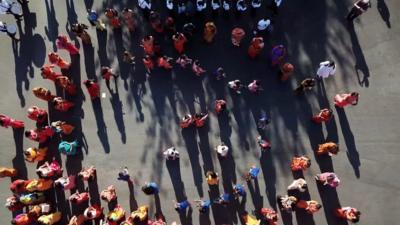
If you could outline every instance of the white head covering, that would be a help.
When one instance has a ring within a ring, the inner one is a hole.
[[[259,30],[263,30],[268,29],[266,28],[270,25],[271,21],[268,19],[262,19],[258,22],[257,29]]]

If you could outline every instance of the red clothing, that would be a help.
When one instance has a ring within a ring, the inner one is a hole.
[[[330,110],[328,109],[322,109],[319,114],[312,117],[312,121],[316,123],[328,122],[332,117],[332,114]]]
[[[169,61],[167,57],[161,57],[159,58],[158,58],[157,62],[158,66],[163,68],[167,70],[173,69],[172,68],[172,66]]]
[[[248,49],[248,55],[251,57],[249,58],[254,58],[258,56],[263,48],[264,46],[263,38],[261,37],[256,37],[254,38],[253,38],[250,45]]]
[[[340,107],[342,107],[341,108],[351,104],[354,105],[356,105],[358,101],[358,95],[344,94],[337,94],[334,98],[334,102],[335,106]]]
[[[187,41],[186,37],[181,33],[180,33],[178,34],[177,34],[173,36],[174,46],[178,53],[182,54],[184,50],[184,46]]]
[[[90,86],[87,86],[88,91],[90,96],[92,100],[100,96],[100,88],[98,84],[94,82],[93,83],[92,81]]]
[[[59,35],[57,39],[56,44],[58,49],[64,49],[68,51],[71,55],[79,54],[79,49],[71,42],[69,40],[66,35]]]

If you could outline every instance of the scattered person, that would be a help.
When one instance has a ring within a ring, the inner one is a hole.
[[[213,171],[207,171],[206,176],[206,180],[208,185],[218,185],[219,181],[218,173],[217,173]]]
[[[335,210],[335,215],[339,218],[347,220],[353,223],[357,223],[359,221],[361,214],[361,212],[355,208],[351,207],[342,207]]]
[[[311,89],[315,86],[316,82],[314,78],[307,78],[303,80],[294,91],[295,95],[299,95],[304,94],[305,91],[308,90],[313,90]]]
[[[12,118],[2,114],[0,114],[0,126],[5,127],[5,128],[12,127],[14,129],[19,129],[24,128],[24,122],[19,120],[12,119]]]
[[[329,186],[333,188],[336,188],[340,183],[340,181],[336,174],[332,172],[324,172],[326,173],[317,174],[315,177],[315,179],[325,186]]]
[[[277,45],[273,47],[271,51],[271,62],[272,66],[275,66],[283,62],[285,55],[286,57],[287,52],[286,48],[282,45]]]
[[[55,64],[56,65],[62,69],[69,69],[70,65],[70,63],[69,63],[61,57],[60,57],[58,53],[54,52],[50,52],[48,55],[49,61],[51,64]]]
[[[146,182],[144,186],[141,188],[143,192],[147,195],[157,195],[159,192],[159,188],[155,182]]]
[[[85,80],[83,83],[87,89],[89,93],[91,99],[93,100],[100,97],[100,88],[98,84],[93,80]]]
[[[151,59],[150,55],[148,55],[146,54],[143,58],[142,60],[144,65],[146,69],[147,75],[151,74],[151,72],[154,68],[154,64],[152,59]]]
[[[323,78],[327,78],[334,75],[336,71],[336,66],[334,61],[323,61],[325,62],[321,62],[319,67],[317,71],[317,78],[321,79]]]
[[[305,192],[307,189],[307,182],[302,178],[301,178],[294,180],[287,188],[287,190],[298,190],[300,192]]]
[[[204,27],[204,30],[203,37],[206,42],[209,43],[213,42],[215,36],[217,32],[217,28],[215,24],[212,22],[207,22]]]
[[[357,92],[350,92],[352,93],[339,94],[335,95],[334,99],[334,103],[336,107],[342,108],[348,105],[357,105],[358,103],[359,97],[359,93]]]
[[[109,186],[105,189],[101,191],[100,196],[102,200],[104,200],[109,203],[116,200],[117,198],[115,187],[112,185]]]
[[[176,149],[175,147],[171,147],[167,149],[163,152],[163,154],[166,160],[174,160],[179,159],[179,153]]]
[[[311,160],[306,156],[296,156],[292,158],[291,165],[291,170],[294,171],[299,171],[303,170],[303,171],[307,169],[311,166]]]
[[[257,179],[257,177],[260,171],[260,168],[254,165],[249,169],[249,171],[246,175],[246,181],[249,182],[253,179],[253,180]]]
[[[231,33],[231,40],[233,45],[237,47],[239,47],[241,42],[244,37],[246,33],[245,32],[242,28],[237,27],[233,29]]]
[[[249,57],[253,59],[257,57],[260,53],[261,51],[264,47],[264,41],[262,37],[254,37],[252,40],[248,49],[248,53]]]
[[[287,81],[292,74],[293,74],[294,70],[294,66],[292,64],[288,63],[284,63],[280,68],[279,73],[278,71],[278,75],[281,81]]]
[[[60,35],[57,37],[56,44],[57,48],[59,49],[63,49],[68,51],[70,55],[74,55],[79,54],[79,49],[70,41],[66,35]]]
[[[312,214],[313,214],[319,211],[322,207],[323,206],[316,201],[314,200],[304,201],[306,200],[301,200],[297,202],[296,206],[297,208],[304,209],[307,213]]]
[[[325,108],[323,109],[321,109],[319,113],[316,115],[314,115],[311,119],[313,122],[318,124],[324,122],[328,122],[332,119],[333,115],[333,111],[331,109]]]
[[[240,80],[234,80],[229,82],[228,81],[228,86],[230,89],[238,94],[242,94],[241,93],[240,89],[242,88],[242,84]]]
[[[263,90],[261,86],[261,84],[259,80],[253,80],[253,82],[252,82],[248,85],[248,89],[251,93],[255,93],[256,94]]]
[[[207,71],[203,69],[200,64],[199,60],[194,60],[192,64],[192,70],[195,74],[195,75],[199,76]]]
[[[268,224],[269,225],[276,225],[278,220],[278,215],[276,211],[274,209],[270,208],[261,208],[260,212],[259,213],[262,217]]]
[[[132,9],[126,8],[126,7],[122,10],[122,14],[125,23],[128,28],[129,32],[134,32],[136,27],[135,14]]]
[[[176,50],[179,54],[182,54],[184,51],[184,46],[187,41],[187,40],[183,33],[180,33],[179,32],[175,33],[172,37],[172,38],[174,42],[174,46]]]
[[[113,77],[115,82],[116,82],[116,81],[119,76],[120,75],[116,75],[113,71],[113,69],[107,66],[102,66],[101,69],[101,74],[103,79],[105,80],[107,88],[110,90],[110,83],[111,77]]]
[[[71,25],[71,31],[75,33],[80,39],[81,37],[82,42],[87,45],[92,45],[91,38],[89,34],[87,32],[88,26],[82,23],[76,23]]]
[[[96,168],[94,166],[91,166],[87,167],[82,168],[82,170],[78,173],[78,177],[79,177],[84,181],[94,181],[96,178]]]
[[[186,68],[186,66],[192,64],[192,61],[194,61],[187,56],[188,55],[183,54],[181,55],[180,55],[176,61],[176,63],[180,65],[182,68]]]
[[[217,114],[218,115],[225,111],[226,109],[226,101],[222,99],[218,99],[220,100],[216,100],[215,103],[215,110]]]
[[[125,166],[123,169],[122,167],[119,173],[118,172],[118,177],[117,179],[122,181],[131,182],[132,182],[130,176],[128,168]]]
[[[221,80],[225,78],[226,77],[226,73],[225,73],[223,68],[222,67],[218,67],[216,71],[213,72],[214,77],[215,75],[216,80]]]
[[[105,16],[108,18],[110,26],[114,29],[120,28],[121,26],[121,22],[119,18],[118,11],[112,8],[107,8],[105,11]]]
[[[222,143],[217,146],[216,145],[215,151],[216,149],[217,154],[223,158],[227,157],[229,151],[229,147],[227,146],[222,142]]]
[[[198,203],[196,205],[198,208],[200,214],[204,214],[208,212],[211,205],[211,201],[209,200],[198,200],[194,202]]]
[[[185,211],[187,208],[191,207],[189,201],[187,200],[185,200],[181,202],[174,202],[174,207],[176,211],[180,213]]]

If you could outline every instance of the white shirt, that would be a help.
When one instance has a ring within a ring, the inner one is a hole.
[[[236,6],[238,11],[243,11],[247,10],[246,3],[245,5],[244,0],[238,0]],[[243,2],[243,4],[238,4],[242,2]]]
[[[11,7],[11,6],[13,3],[9,0],[0,0],[0,14],[4,14],[8,12],[6,11],[9,11]]]
[[[148,8],[146,9],[151,9],[151,1],[148,1],[148,2],[145,0],[138,0],[138,4],[140,8],[144,9]]]
[[[267,29],[271,22],[269,19],[261,19],[258,23],[257,28],[259,31],[263,31],[263,30]]]
[[[168,160],[174,160],[179,158],[179,152],[174,148],[176,147],[173,147],[169,148],[163,152],[164,157]]]
[[[252,0],[251,3],[251,4],[253,8],[257,8],[261,7],[261,0]]]
[[[197,0],[196,4],[197,8],[197,12],[198,10],[199,12],[204,10],[207,6],[207,5],[206,1],[202,0]],[[200,4],[201,3],[203,4]]]
[[[317,75],[322,78],[326,78],[330,76],[330,75],[334,75],[334,74],[336,71],[336,66],[329,66],[330,62],[331,61],[324,61],[326,62],[321,62],[320,65],[319,69],[317,71]]]
[[[218,145],[216,151],[217,149],[217,153],[221,155],[222,157],[226,157],[228,153],[229,149],[226,145]]]
[[[220,4],[219,0],[212,0],[212,4],[211,2],[212,6],[212,9],[215,10],[219,9],[221,5]]]
[[[230,4],[226,1],[224,0],[223,3],[223,7],[225,11],[229,11],[230,9]]]
[[[281,1],[283,0],[275,0],[275,3],[278,8],[281,4],[283,2]]]
[[[169,10],[173,10],[173,0],[166,0],[166,5]]]

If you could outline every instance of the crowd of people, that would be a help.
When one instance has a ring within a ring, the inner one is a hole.
[[[6,200],[6,207],[11,211],[21,212],[11,222],[16,225],[26,225],[35,221],[41,224],[50,225],[62,220],[62,215],[53,204],[46,201],[45,191],[54,188],[59,188],[64,191],[75,190],[77,180],[80,179],[84,182],[94,182],[97,178],[95,166],[83,168],[81,172],[63,177],[63,169],[57,160],[46,161],[49,150],[49,141],[59,137],[58,152],[70,156],[78,155],[81,143],[77,140],[67,141],[76,127],[64,121],[51,121],[46,109],[35,106],[28,107],[27,117],[36,122],[36,127],[26,130],[24,122],[0,113],[0,125],[5,128],[24,129],[25,138],[38,143],[38,147],[30,147],[24,151],[25,161],[32,163],[38,162],[37,174],[39,178],[18,179],[18,171],[13,168],[0,167],[0,177],[13,177],[13,182],[9,185],[13,195]],[[185,49],[186,43],[192,40],[196,27],[189,21],[181,27],[176,27],[176,20],[181,19],[180,15],[189,16],[204,12],[210,2],[204,0],[190,1],[181,1],[165,0],[166,7],[170,12],[165,20],[152,6],[151,0],[138,0],[138,7],[142,9],[142,14],[149,23],[152,31],[140,41],[144,52],[141,60],[150,78],[155,67],[171,71],[174,67],[189,68],[195,76],[204,76],[208,70],[203,67],[198,59],[191,59]],[[68,199],[72,204],[88,206],[82,213],[69,218],[69,225],[80,225],[88,221],[101,219],[102,224],[114,225],[151,224],[155,225],[167,224],[163,216],[158,214],[154,219],[148,215],[148,206],[144,205],[126,216],[126,211],[119,205],[105,214],[101,205],[89,205],[90,193],[76,191]],[[49,106],[62,113],[66,113],[75,107],[74,101],[67,97],[76,96],[81,85],[76,83],[65,72],[75,65],[55,52],[49,52],[48,63],[41,68],[42,77],[53,82],[56,86],[64,91],[64,96],[58,96],[43,87],[34,87],[31,92],[39,99],[49,102]],[[234,27],[230,33],[232,45],[238,47],[244,45],[248,46],[247,53],[250,60],[257,58],[264,49],[264,36],[273,31],[272,18],[262,18],[250,33],[246,27]],[[88,23],[102,33],[108,26],[112,29],[126,28],[133,33],[139,25],[137,19],[138,15],[132,9],[124,8],[121,12],[113,8],[104,9],[105,21],[97,10],[89,9],[87,15]],[[310,214],[318,212],[323,205],[314,200],[301,198],[297,193],[307,191],[307,182],[303,177],[293,181],[287,188],[289,194],[276,196],[280,210],[290,213],[294,210],[303,210]],[[243,184],[238,183],[232,186],[233,191],[224,193],[216,199],[186,200],[174,203],[174,208],[179,212],[184,212],[195,203],[200,213],[207,213],[213,204],[227,205],[246,196],[246,190]],[[295,67],[287,61],[287,48],[283,45],[275,45],[270,50],[270,66],[277,68],[279,79],[284,82],[291,78]],[[302,80],[294,91],[294,95],[302,95],[324,79],[335,75],[337,65],[331,60],[321,62],[314,76]],[[254,80],[247,85],[237,79],[224,82],[227,76],[222,67],[218,67],[209,74],[216,80],[226,83],[232,94],[239,95],[244,91],[254,94],[263,91],[260,80]],[[211,0],[212,12],[235,10],[239,15],[249,9],[256,10],[265,3],[260,0],[246,0],[228,1]],[[261,208],[255,210],[255,215],[244,213],[241,217],[246,224],[276,224],[278,217],[276,210],[271,208]],[[193,115],[187,114],[183,116],[179,125],[183,129],[194,127],[200,129],[207,123],[208,112],[198,112]],[[71,56],[80,54],[80,50],[66,35],[60,34],[56,41],[57,51],[67,51]],[[315,175],[315,180],[327,188],[337,188],[340,183],[339,176],[332,171]],[[359,94],[355,92],[337,94],[333,100],[334,105],[341,108],[358,103]],[[362,214],[355,207],[341,207],[332,212],[340,219],[357,222]],[[71,31],[81,39],[83,45],[92,45],[92,38],[87,31],[91,27],[83,23],[71,24]],[[339,153],[339,145],[333,142],[322,143],[314,150],[317,158],[324,155],[334,156]],[[289,164],[292,171],[306,171],[311,165],[311,159],[305,155],[296,155]],[[213,21],[207,21],[202,28],[203,39],[207,43],[214,43],[218,28]],[[175,59],[164,54],[158,40],[152,33],[166,37],[180,56]],[[310,115],[310,123],[329,123],[333,115],[332,109],[324,108],[314,115]],[[347,18],[352,20],[366,11],[369,5],[369,0],[359,0],[354,5]],[[100,97],[100,86],[96,80],[88,79],[83,82],[92,100]],[[112,67],[101,66],[101,75],[110,91],[110,80],[119,78]],[[111,185],[100,193],[101,199],[109,203],[117,199],[115,187]],[[230,106],[226,99],[215,99],[215,111],[218,116],[225,113]],[[160,187],[154,182],[146,182],[141,189],[145,195],[157,195]],[[20,16],[9,0],[1,0],[0,9],[5,13],[12,13],[18,20]],[[209,171],[204,175],[209,186],[219,186],[219,174],[214,171]],[[180,154],[174,146],[165,150],[163,154],[166,160],[179,160]],[[216,154],[224,161],[230,150],[228,146],[222,143],[215,147]],[[252,165],[246,175],[247,183],[257,179],[260,169],[257,165]],[[136,65],[137,56],[126,50],[121,58],[129,65]],[[257,121],[257,128],[264,130],[272,120],[264,113]],[[124,166],[118,174],[118,179],[133,184],[128,169]],[[272,147],[266,137],[260,135],[257,140],[262,152]],[[274,0],[268,7],[276,17],[283,0]],[[18,40],[5,23],[0,22],[0,31],[6,32],[13,39]],[[243,43],[243,38],[247,35],[252,36],[250,43]],[[20,4],[28,4],[28,1],[21,1]]]

